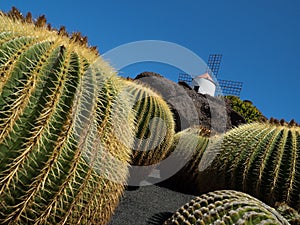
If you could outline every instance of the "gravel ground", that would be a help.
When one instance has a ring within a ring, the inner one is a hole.
[[[108,225],[162,225],[162,223],[170,217],[171,217],[174,212],[183,205],[191,200],[194,196],[173,191],[166,188],[155,185],[151,185],[149,186],[142,186],[135,190],[126,190],[123,197],[121,199],[120,203]]]

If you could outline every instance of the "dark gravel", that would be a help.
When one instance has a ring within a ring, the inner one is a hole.
[[[166,188],[155,185],[151,185],[149,186],[142,186],[135,190],[126,190],[124,195],[121,199],[120,203],[108,225],[162,225],[162,223],[172,216],[175,211],[183,205],[190,201],[190,200],[196,196],[173,191]]]

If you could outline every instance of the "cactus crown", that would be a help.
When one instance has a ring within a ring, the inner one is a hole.
[[[183,158],[187,157],[189,158],[192,156],[189,154],[194,154],[194,155],[191,160],[191,163],[197,164],[201,158],[201,157],[205,150],[209,141],[209,137],[211,137],[212,133],[212,131],[202,126],[195,126],[191,127],[176,133],[174,136],[174,139],[171,146],[168,150],[167,156],[168,155],[173,154],[176,149],[175,155],[177,153],[179,157],[183,157]]]
[[[39,29],[44,31],[45,29],[52,33],[58,34],[59,36],[68,38],[73,42],[81,46],[82,47],[88,48],[97,55],[99,55],[98,51],[96,46],[89,46],[88,44],[88,40],[87,36],[82,36],[80,32],[76,32],[69,34],[66,30],[65,26],[61,26],[57,31],[57,29],[52,27],[50,23],[47,23],[47,21],[45,15],[42,15],[38,17],[38,18],[34,20],[31,13],[29,11],[24,17],[22,14],[16,7],[12,7],[12,8],[9,12],[5,13],[6,12],[1,12],[1,19],[5,19],[4,17],[8,18],[14,21],[14,25],[15,27],[15,23],[22,24],[22,26],[27,25],[25,24],[29,25],[34,26],[36,30],[40,30]],[[7,25],[11,25],[10,23],[6,23]],[[24,28],[23,26],[22,31]],[[18,30],[18,25],[17,28]]]
[[[299,124],[293,119],[288,122],[283,119],[281,119],[279,120],[272,117],[267,121],[270,124],[281,126],[292,127],[299,127]]]

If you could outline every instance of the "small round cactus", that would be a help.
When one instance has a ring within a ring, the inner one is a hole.
[[[219,190],[221,191],[210,192],[195,198],[180,208],[171,218],[166,221],[163,225],[209,225],[216,224],[225,225],[229,224],[244,225],[267,224],[288,225],[289,223],[275,210],[262,202],[247,194],[240,192],[229,190]]]

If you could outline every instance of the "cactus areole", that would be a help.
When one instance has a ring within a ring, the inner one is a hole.
[[[58,30],[53,29],[47,24],[44,15],[33,21],[29,12],[25,18],[17,9],[13,8],[9,13],[0,12],[0,224],[106,224],[118,202],[128,172],[127,167],[130,158],[129,145],[124,140],[130,140],[132,128],[127,121],[131,116],[125,113],[126,105],[119,100],[117,95],[122,86],[113,69],[100,58],[95,48],[88,47],[86,38],[77,33],[71,35],[67,34],[64,27]],[[117,112],[120,103],[120,112],[116,126],[112,124],[111,111]],[[118,127],[124,138],[120,144],[114,129]],[[109,91],[105,89],[108,85]]]

